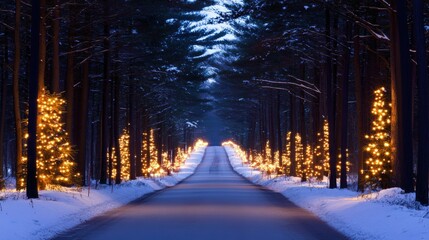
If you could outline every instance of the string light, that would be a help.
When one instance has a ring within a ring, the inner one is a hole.
[[[241,160],[243,165],[250,165],[251,168],[257,169],[269,177],[274,177],[280,174],[284,174],[284,170],[280,164],[280,159],[279,161],[280,152],[275,150],[273,158],[272,158],[271,154],[271,150],[270,146],[269,141],[266,142],[264,150],[266,154],[265,159],[262,153],[256,153],[253,158],[252,153],[248,158],[245,151],[237,144],[232,141],[227,141],[222,143],[222,146],[229,146],[233,148],[234,152]],[[272,162],[271,159],[274,159]]]
[[[73,160],[73,152],[70,144],[69,137],[64,127],[64,123],[61,119],[65,109],[66,101],[58,94],[51,94],[43,89],[38,99],[38,111],[37,140],[37,169],[38,185],[40,189],[44,189],[55,188],[56,185],[69,186],[76,184],[81,175],[75,171],[76,164]],[[21,176],[20,181],[21,188],[25,186],[25,176]],[[23,156],[24,163],[22,167],[26,167],[27,156]],[[24,139],[28,140],[28,133],[25,133]],[[24,146],[27,147],[26,143]]]
[[[391,109],[391,105],[387,103],[385,95],[386,91],[385,87],[382,87],[374,91],[375,98],[371,112],[373,119],[370,134],[365,136],[369,144],[363,149],[368,152],[369,157],[365,162],[368,169],[364,170],[363,168],[361,171],[365,176],[366,186],[374,189],[379,187],[386,188],[389,186],[392,172],[391,161],[390,131],[391,125],[391,118],[390,113]]]
[[[178,172],[180,168],[188,157],[191,152],[200,148],[208,145],[208,143],[200,139],[196,140],[193,146],[190,146],[186,151],[178,147],[174,160],[169,156],[168,152],[165,151],[161,153],[161,163],[159,163],[158,158],[158,150],[156,147],[154,135],[154,130],[151,128],[148,142],[147,138],[147,134],[143,132],[142,155],[143,159],[150,159],[149,165],[146,164],[146,161],[144,161],[142,172],[145,177],[153,177],[157,178],[169,175],[173,172]],[[147,151],[147,147],[149,147],[149,157]]]
[[[130,137],[129,132],[127,128],[125,128],[122,134],[119,139],[119,145],[121,160],[121,180],[129,180],[130,178],[130,164],[129,158],[130,154],[129,147],[130,140],[129,142]],[[112,174],[111,178],[115,181],[117,174],[117,165],[116,150],[113,146],[112,151]]]

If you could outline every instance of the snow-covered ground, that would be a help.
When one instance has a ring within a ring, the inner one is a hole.
[[[290,200],[299,206],[312,212],[341,232],[352,239],[371,239],[408,240],[429,239],[429,208],[422,206],[414,201],[415,194],[403,194],[399,188],[394,188],[383,190],[379,192],[364,195],[350,190],[340,189],[328,189],[326,182],[316,183],[301,183],[300,178],[284,177],[272,178],[264,177],[260,172],[242,164],[242,160],[232,147],[225,146],[226,151],[233,167],[237,172],[255,183],[281,193]]]
[[[31,200],[26,199],[25,192],[19,192],[8,190],[0,192],[0,228],[2,229],[0,239],[8,240],[31,239],[46,239],[52,237],[58,233],[74,226],[102,213],[125,204],[144,195],[169,186],[173,186],[193,173],[195,169],[201,161],[206,147],[198,147],[190,156],[181,168],[179,172],[173,175],[157,179],[145,179],[141,178],[113,186],[99,185],[97,189],[90,189],[88,196],[88,188],[84,188],[80,191],[73,189],[65,189],[62,191],[39,191],[40,198]]]

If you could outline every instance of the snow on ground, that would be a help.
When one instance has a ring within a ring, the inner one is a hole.
[[[354,191],[343,189],[327,189],[327,182],[317,183],[301,183],[300,178],[292,177],[280,177],[274,178],[262,176],[261,172],[250,168],[242,163],[241,158],[237,155],[232,147],[225,146],[226,151],[233,167],[237,172],[255,183],[265,186],[270,189],[281,193],[290,200],[299,206],[312,212],[341,232],[352,239],[379,239],[400,240],[411,239],[415,240],[422,239],[429,239],[429,207],[424,207],[414,201],[415,194],[403,194],[401,189],[397,188],[393,188],[384,190],[370,194],[361,194]]]
[[[201,161],[206,147],[200,147],[192,153],[181,168],[179,172],[173,175],[155,179],[148,179],[140,178],[136,180],[125,182],[119,185],[110,186],[104,185],[99,185],[97,189],[91,189],[88,196],[88,188],[83,188],[80,192],[76,189],[65,188],[60,191],[39,191],[39,199],[28,200],[25,196],[25,192],[19,192],[8,190],[0,192],[0,224],[2,231],[0,239],[10,240],[29,239],[45,239],[50,238],[58,233],[74,226],[102,213],[130,202],[147,194],[163,188],[175,185],[179,182],[192,174]]]

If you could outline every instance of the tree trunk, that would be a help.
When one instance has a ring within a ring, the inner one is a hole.
[[[321,94],[316,94],[314,100],[313,100],[311,109],[312,117],[311,122],[312,120],[312,131],[313,129],[311,140],[313,147],[314,145],[313,154],[313,165],[320,165],[321,158],[320,160],[320,158],[315,150],[319,143],[318,142],[318,134],[321,133],[322,129],[322,125],[320,119],[320,102]],[[313,74],[314,78],[314,85],[318,87],[320,90],[320,79],[319,68],[315,67],[314,68]]]
[[[114,65],[114,117],[114,121],[112,125],[113,131],[113,135],[115,148],[116,166],[116,175],[115,184],[120,184],[121,182],[121,165],[122,161],[121,156],[121,152],[119,140],[120,114],[120,80],[118,74],[118,67],[116,62]],[[116,49],[116,53],[115,55],[116,59],[118,58],[118,54]],[[130,128],[128,132],[131,137],[131,130]],[[131,141],[130,140],[129,145],[131,145]]]
[[[79,92],[79,99],[78,97],[80,107],[78,110],[78,114],[77,123],[79,131],[76,132],[77,138],[77,146],[78,150],[77,157],[77,162],[78,172],[81,177],[81,184],[85,186],[86,174],[86,160],[87,130],[88,121],[89,87],[89,74],[90,60],[88,59],[82,63],[82,75],[80,87]],[[85,19],[85,23],[87,24],[87,28],[85,32],[86,36],[86,41],[88,42],[87,47],[89,47],[89,42],[91,37],[90,24],[90,15],[86,12]],[[89,51],[85,51],[85,56],[90,55]],[[88,174],[89,176],[89,169]]]
[[[135,102],[134,91],[135,91],[134,87],[134,83],[132,78],[130,75],[129,80],[130,84],[129,95],[129,102],[128,117],[130,138],[129,145],[130,154],[129,158],[130,164],[130,180],[132,180],[136,179],[136,162],[135,155],[136,157],[135,150],[136,141],[135,122]]]
[[[306,161],[307,159],[306,152],[307,140],[306,129],[305,106],[304,102],[305,95],[303,90],[301,88],[300,92],[299,109],[299,117],[300,129],[302,148],[302,159],[301,168],[302,176],[301,181],[303,182],[307,181],[306,169],[307,169]],[[305,66],[303,66],[303,72],[305,78]]]
[[[265,146],[266,140],[264,130],[264,108],[262,98],[262,96],[260,96],[259,99],[259,111],[258,115],[259,119],[259,146],[260,151],[263,155],[264,160],[265,158]]]
[[[55,0],[54,3],[54,15],[52,21],[52,30],[53,34],[52,39],[52,72],[51,91],[54,93],[59,93],[60,91],[60,4],[59,0]]]
[[[27,145],[27,187],[26,194],[28,198],[38,198],[37,176],[36,171],[37,167],[36,163],[37,157],[37,141],[36,137],[37,129],[37,124],[38,106],[37,102],[39,90],[38,86],[39,82],[39,72],[40,68],[39,64],[43,64],[39,60],[39,47],[40,21],[32,21],[31,26],[31,70],[29,86],[29,103],[28,136],[29,134]],[[32,1],[32,19],[40,19],[40,10],[39,1]],[[20,8],[16,7],[19,11]]]
[[[275,159],[276,143],[275,125],[274,122],[274,96],[273,98],[274,93],[272,92],[275,90],[271,90],[269,98],[268,114],[269,132],[270,150],[271,150],[270,154],[271,158],[270,160],[273,165]]]
[[[347,125],[348,119],[348,92],[349,70],[349,64],[350,52],[348,45],[344,48],[343,59],[342,88],[341,86],[342,91],[341,110],[341,142],[340,146],[341,150],[341,169],[340,188],[347,188],[347,153],[348,123]],[[351,37],[351,21],[346,21],[346,27],[345,31],[346,35],[346,41],[348,42]]]
[[[395,77],[391,79],[392,83],[392,137],[394,145],[391,146],[396,150],[393,154],[393,179],[396,186],[401,187],[406,193],[414,191],[413,183],[412,148],[412,96],[411,81],[409,77],[411,73],[408,35],[407,18],[406,8],[407,9],[406,1],[400,0],[395,0],[396,6],[393,6],[396,11],[395,22],[391,23],[395,33],[391,36],[398,41],[391,41],[392,47],[392,55],[394,58],[394,63],[392,71],[396,70]]]
[[[162,154],[163,148],[162,150],[163,137],[162,139],[163,133],[162,135],[163,131],[162,117],[160,114],[158,114],[157,118],[159,125],[158,123],[158,128],[156,132],[156,138],[155,136],[156,141],[155,141],[157,152],[157,160],[159,165],[161,165],[163,164],[162,159]]]
[[[332,46],[330,36],[331,36],[330,25],[330,12],[329,8],[325,8],[326,19],[326,23],[325,27],[326,35],[326,45],[327,50],[326,69],[326,79],[327,101],[328,120],[329,132],[329,162],[330,166],[329,183],[329,188],[337,188],[336,179],[336,175],[337,154],[336,149],[335,126],[335,91],[335,87],[333,83],[332,70],[332,58],[330,50]]]
[[[427,70],[426,47],[425,41],[424,20],[423,12],[424,6],[423,1],[417,0],[413,0],[414,25],[414,29],[416,41],[417,67],[418,93],[418,153],[417,168],[416,191],[416,201],[418,201],[424,205],[428,205],[428,177],[429,165],[428,161],[429,153],[429,129],[428,125],[429,121],[429,87]]]
[[[103,3],[104,9],[104,46],[103,63],[104,67],[103,80],[103,89],[102,102],[100,131],[101,153],[100,166],[101,164],[100,184],[107,184],[107,163],[108,133],[108,93],[110,77],[110,42],[109,38],[110,32],[110,27],[109,14],[110,10],[109,5],[109,1],[107,0]]]
[[[289,116],[290,124],[290,133],[291,131],[290,138],[290,159],[291,163],[290,168],[290,176],[296,176],[297,172],[296,151],[295,136],[296,138],[296,125],[295,104],[295,98],[291,93],[290,95],[290,112]]]
[[[150,151],[150,136],[151,132],[149,124],[149,115],[148,110],[145,105],[144,108],[144,122],[144,126],[143,128],[146,133],[146,138],[145,140],[147,144],[146,145],[146,149],[143,150],[146,152],[146,157],[144,160],[144,167],[147,169],[150,165],[151,154]],[[186,152],[186,147],[185,150]],[[185,139],[184,140],[185,142]]]
[[[306,168],[309,167],[305,165],[307,157],[306,154],[307,139],[306,132],[306,126],[305,121],[306,123],[305,112],[305,94],[302,88],[298,91],[300,92],[299,107],[299,116],[298,114],[299,122],[299,127],[300,125],[299,133],[301,134],[302,152],[302,159],[301,168],[302,176],[301,180],[302,182],[307,181]],[[306,78],[306,70],[305,63],[301,63],[300,68],[301,73],[301,77],[305,82]]]
[[[74,51],[75,39],[76,17],[77,14],[76,7],[73,2],[69,7],[69,15],[68,44],[67,65],[65,89],[66,104],[66,130],[70,139],[73,141],[75,139],[74,136],[73,118],[74,112],[74,73],[75,75],[74,68],[74,64],[75,66],[74,60],[75,56]]]
[[[140,177],[143,176],[142,167],[142,140],[143,142],[142,135],[143,131],[142,130],[142,110],[143,109],[139,108],[136,113],[135,134],[135,156],[136,154],[135,163],[136,173],[136,177]]]
[[[86,147],[87,139],[88,105],[89,83],[89,59],[82,64],[82,74],[80,91],[79,98],[80,106],[78,114],[79,116],[77,124],[79,131],[76,132],[77,138],[77,146],[78,150],[77,155],[77,160],[78,172],[81,177],[81,184],[85,186],[86,166]]]
[[[46,23],[47,13],[46,8],[47,8],[46,4],[46,0],[40,0],[40,19],[39,23],[40,23],[39,29],[40,27],[39,46],[39,56],[38,83],[38,88],[39,94],[41,94],[45,86],[44,81],[45,81],[46,59]]]
[[[59,50],[59,45],[60,23],[60,4],[59,0],[55,0],[54,3],[54,7],[53,26],[52,24],[53,32],[53,37],[52,41],[53,47],[53,55],[52,68],[53,72],[51,86],[51,91],[54,93],[59,93],[60,91],[59,87],[60,75],[60,71]]]
[[[279,155],[279,166],[282,166],[283,159],[282,158],[283,148],[282,143],[282,139],[281,120],[281,102],[280,93],[281,92],[277,91],[276,114],[277,132],[277,144]]]
[[[21,1],[16,1],[15,25],[14,36],[14,46],[15,48],[13,72],[13,94],[14,106],[15,128],[15,138],[16,150],[15,154],[16,182],[16,186],[17,190],[25,189],[25,184],[21,181],[23,177],[22,154],[22,138],[23,136],[22,131],[19,94],[20,93],[19,86],[20,55],[21,48],[20,39],[20,29],[21,7]],[[38,52],[34,48],[34,52]]]
[[[363,94],[361,73],[360,54],[360,36],[359,38],[360,30],[358,24],[354,24],[354,37],[353,42],[354,54],[353,58],[354,70],[355,90],[356,100],[357,124],[357,137],[358,175],[358,191],[363,192],[364,188],[365,175],[363,171],[364,171],[365,167],[364,152],[365,139],[364,135],[366,134],[363,130],[364,121],[363,112]]]
[[[5,30],[4,33],[3,53],[3,57],[1,65],[2,67],[1,75],[2,79],[1,90],[1,98],[0,121],[0,190],[4,189],[5,186],[4,181],[5,174],[3,169],[5,169],[7,175],[7,167],[3,166],[8,162],[4,160],[4,143],[5,127],[6,107],[7,93],[8,71],[8,67],[9,61],[8,57],[9,47],[8,45],[9,31]],[[7,22],[7,17],[6,20]]]

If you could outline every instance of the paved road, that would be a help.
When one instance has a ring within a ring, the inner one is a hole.
[[[208,147],[204,158],[194,175],[175,187],[156,193],[145,199],[123,207],[102,216],[93,219],[88,222],[60,235],[55,239],[81,239],[102,240],[113,239],[118,240],[135,239],[208,240],[255,240],[318,239],[337,240],[346,238],[313,215],[290,202],[281,195],[250,183],[233,171],[227,159],[226,153],[222,147]]]

